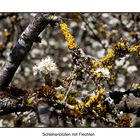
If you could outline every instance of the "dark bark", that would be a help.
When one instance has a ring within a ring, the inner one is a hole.
[[[38,42],[39,37],[38,36],[44,29],[48,24],[52,24],[54,25],[55,23],[53,19],[49,18],[49,14],[42,13],[38,13],[34,18],[34,19],[31,24],[30,23],[21,35],[15,46],[11,52],[7,60],[4,65],[1,69],[0,74],[0,90],[4,90],[10,83],[16,71],[20,64],[24,59],[27,54],[30,50],[32,46],[33,42]]]
[[[118,104],[121,100],[124,95],[129,95],[130,93],[134,93],[132,94],[136,97],[140,97],[140,89],[130,89],[123,92],[119,91],[114,91],[109,93],[109,96],[114,100],[115,104]]]
[[[29,105],[28,103],[28,99],[32,98],[32,93],[29,89],[29,91],[21,89],[14,87],[9,87],[4,91],[0,91],[0,114],[1,116],[15,112],[21,112],[33,110],[39,117],[42,113],[43,114],[50,112],[56,113],[59,115],[65,113],[67,113],[62,111],[65,107],[66,111],[68,111],[72,109],[72,105],[69,104],[63,101],[59,102],[56,107],[54,106],[49,109],[49,107],[56,103],[53,99],[49,98],[47,98],[43,95],[41,96],[40,97],[39,92],[36,96],[33,103]],[[126,113],[134,113],[138,115],[136,116],[140,116],[140,90],[138,89],[131,89],[124,92],[117,91],[111,92],[107,95],[113,99],[114,99],[114,107],[118,109],[117,110],[123,111]],[[108,109],[108,113],[111,113],[112,111],[113,107]],[[43,105],[43,107],[44,109],[38,107]],[[128,96],[123,96],[123,95],[127,95]],[[111,109],[111,112],[109,110],[110,109]]]
[[[32,111],[30,110],[34,111],[35,110],[34,107],[25,105],[17,105],[12,107],[11,105],[11,108],[5,109],[4,110],[0,110],[0,116],[7,115],[11,113],[12,113],[16,112],[14,113],[21,112]]]

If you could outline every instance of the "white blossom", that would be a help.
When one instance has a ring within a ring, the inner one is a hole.
[[[125,81],[125,76],[121,74],[118,74],[117,80],[117,84],[120,88],[121,87],[124,85]]]
[[[121,111],[116,115],[119,117],[123,116],[124,115],[123,111]]]
[[[106,68],[97,68],[95,72],[97,73],[101,72],[104,76],[104,77],[108,77],[109,78],[110,77],[110,73],[108,69]]]
[[[121,58],[120,60],[116,60],[115,62],[117,66],[118,67],[123,66],[125,61],[125,57]]]
[[[109,102],[107,103],[113,104],[114,102],[114,100],[112,98],[108,97],[104,100],[107,101]]]
[[[130,62],[128,61],[126,61],[124,65],[123,64],[122,68],[127,69],[128,65],[129,67]]]
[[[118,67],[123,66],[121,67],[125,68],[129,65],[129,61],[126,60],[131,56],[127,54],[125,57],[120,58],[120,59],[115,61],[116,66]]]
[[[56,65],[50,57],[48,57],[46,58],[41,60],[41,62],[37,64],[33,67],[34,75],[36,75],[38,73],[46,74],[53,73],[59,72],[58,71],[57,66]]]
[[[128,73],[130,73],[130,74],[138,70],[136,66],[134,65],[130,66],[127,68]]]
[[[105,55],[105,51],[106,50],[102,49],[101,50],[97,52],[98,59],[99,58],[103,58]]]

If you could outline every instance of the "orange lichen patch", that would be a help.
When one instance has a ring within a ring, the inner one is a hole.
[[[60,26],[60,28],[65,37],[65,38],[68,43],[67,45],[69,49],[76,49],[77,47],[77,43],[76,45],[75,40],[73,36],[72,36],[68,27],[67,24],[63,23],[61,23]]]

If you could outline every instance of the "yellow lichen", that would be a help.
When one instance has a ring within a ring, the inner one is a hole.
[[[3,33],[5,37],[8,37],[10,34],[11,33],[6,30],[5,29]]]
[[[94,96],[90,97],[90,99],[86,102],[84,106],[87,107],[89,107],[92,103],[97,102],[98,102],[99,99],[101,95],[102,94],[106,91],[102,88],[101,88],[98,93]]]
[[[129,52],[138,54],[139,56],[140,54],[140,45],[136,46],[134,46],[129,48],[129,50],[128,48]]]
[[[130,34],[132,37],[136,37],[137,36],[137,32],[133,31],[131,31]]]
[[[126,40],[124,39],[119,39],[121,40],[112,46],[112,50],[109,51],[106,56],[102,58],[99,60],[95,61],[91,61],[90,64],[90,65],[92,69],[92,74],[98,79],[100,79],[104,77],[105,76],[100,73],[97,73],[95,72],[97,68],[108,68],[108,69],[110,73],[110,79],[114,80],[112,79],[116,78],[114,76],[113,70],[113,66],[115,62],[116,59],[120,57],[124,56],[128,53],[135,53],[139,55],[140,55],[140,45],[135,46],[131,47],[128,46]]]
[[[76,49],[77,47],[77,43],[76,45],[75,40],[73,36],[72,36],[68,27],[67,24],[63,23],[61,23],[60,26],[60,28],[64,35],[67,42],[68,42],[67,47],[70,49]]]
[[[101,96],[105,91],[106,90],[102,88],[98,90],[100,91],[95,95],[91,97],[90,97],[88,101],[84,103],[73,105],[72,106],[72,110],[78,111],[82,110],[86,108],[89,108],[91,105],[92,104],[96,103],[95,104],[95,106],[98,108],[95,110],[99,111],[99,112],[104,110],[104,108],[101,104],[101,103],[98,104],[99,101]]]
[[[105,91],[104,87],[103,89],[102,87],[99,91],[100,94],[103,94]]]
[[[132,88],[136,89],[140,89],[140,84],[133,83],[132,86]]]
[[[96,112],[101,113],[105,110],[105,108],[100,102],[95,109]]]
[[[32,98],[29,98],[27,102],[29,103],[27,104],[32,104],[34,99],[34,97],[30,97]]]

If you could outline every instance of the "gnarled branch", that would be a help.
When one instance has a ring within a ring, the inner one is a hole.
[[[20,64],[24,59],[27,54],[30,50],[34,42],[38,42],[38,36],[44,29],[48,24],[54,25],[57,22],[50,18],[49,14],[42,13],[38,13],[34,18],[34,19],[31,24],[30,23],[21,35],[15,46],[11,52],[7,60],[4,65],[1,69],[0,74],[0,90],[2,90],[6,88],[8,86],[12,79],[16,71]]]

